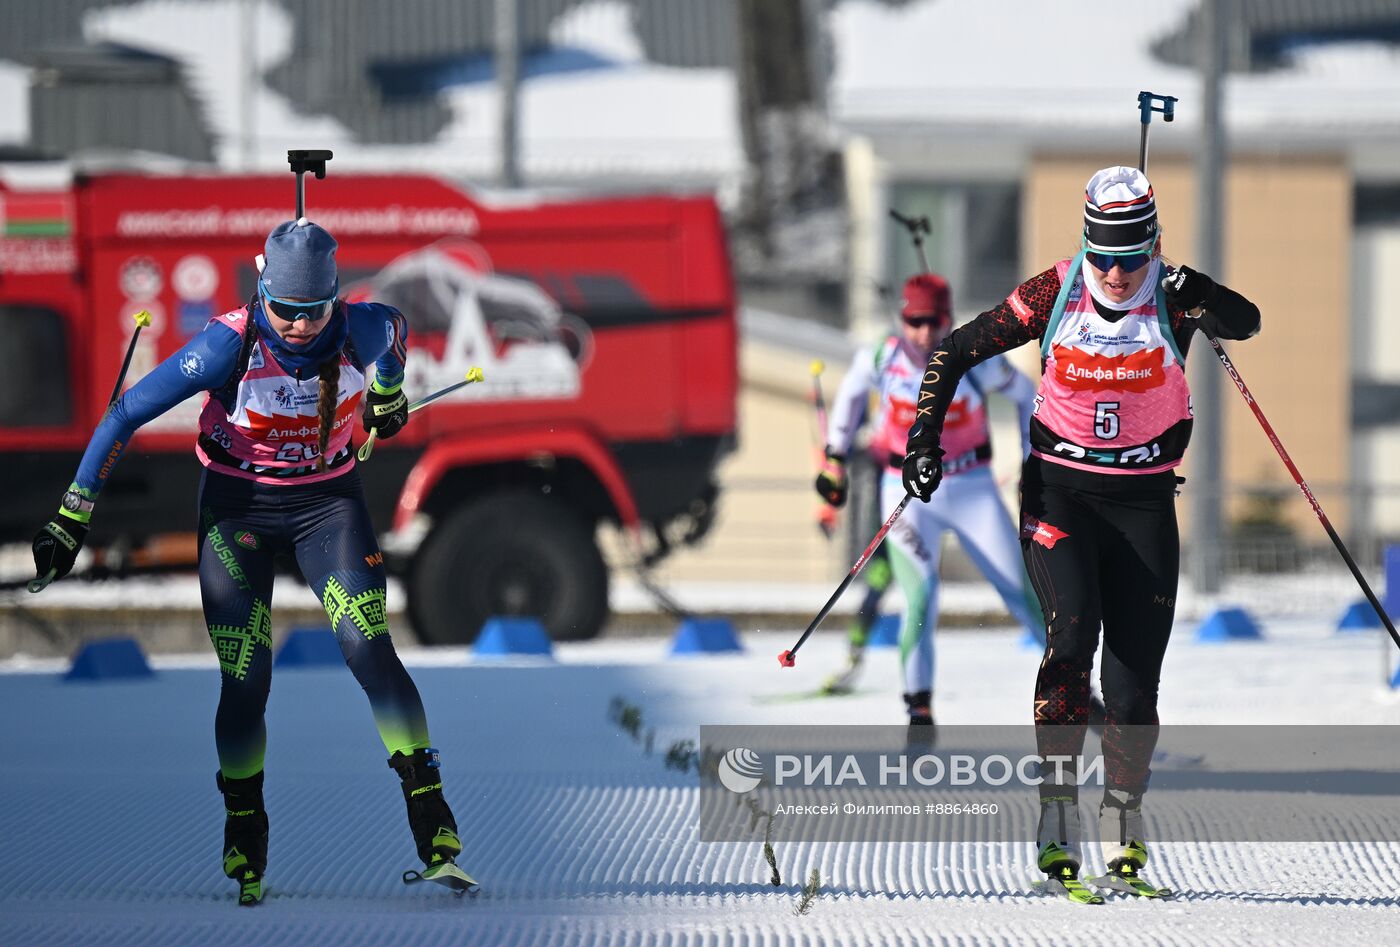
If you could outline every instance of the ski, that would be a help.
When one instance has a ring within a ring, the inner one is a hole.
[[[1150,899],[1169,900],[1175,896],[1175,892],[1171,889],[1163,887],[1157,887],[1140,878],[1131,864],[1125,864],[1117,868],[1111,868],[1107,874],[1091,879],[1090,883],[1098,888]]]
[[[840,696],[845,696],[853,693],[854,689],[852,681],[853,675],[849,673],[843,673],[829,677],[815,693],[816,695],[833,697]]]
[[[481,887],[477,881],[449,859],[426,868],[421,872],[411,869],[404,872],[402,878],[404,884],[409,885],[427,881],[435,882],[451,889],[458,897],[470,892],[474,893]]]
[[[1073,867],[1065,865],[1054,874],[1048,876],[1044,881],[1036,883],[1034,887],[1042,893],[1063,897],[1075,903],[1094,905],[1104,904],[1104,898],[1088,888],[1079,880]]]
[[[840,698],[871,695],[878,692],[872,690],[845,690],[829,691],[825,687],[806,691],[760,695],[753,698],[755,704],[775,704],[799,702],[813,700]]]
[[[853,646],[847,660],[847,667],[842,671],[827,678],[820,687],[819,692],[826,696],[841,696],[853,692],[863,663],[863,646],[858,648]]]

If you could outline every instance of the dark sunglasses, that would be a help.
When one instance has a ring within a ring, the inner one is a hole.
[[[306,302],[283,299],[271,295],[260,281],[260,288],[264,303],[270,312],[285,321],[294,322],[300,320],[307,320],[311,322],[320,322],[332,312],[336,299],[335,295],[319,300]]]
[[[947,316],[927,315],[920,316],[905,316],[901,317],[904,325],[916,329],[931,327],[937,328],[947,324],[949,320]]]
[[[1152,258],[1149,252],[1139,252],[1121,255],[1089,251],[1085,254],[1090,265],[1103,272],[1108,272],[1116,265],[1121,267],[1125,273],[1132,273],[1148,264]]]

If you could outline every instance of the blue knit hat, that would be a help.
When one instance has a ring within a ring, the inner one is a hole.
[[[303,217],[297,220],[280,223],[267,237],[264,254],[265,264],[261,277],[267,292],[274,297],[319,300],[336,295],[338,281],[335,254],[338,244],[326,230]]]

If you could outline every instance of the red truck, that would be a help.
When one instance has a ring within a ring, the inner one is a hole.
[[[480,366],[485,378],[434,404],[359,467],[389,565],[405,580],[410,620],[425,643],[468,642],[489,615],[536,615],[556,639],[591,638],[607,618],[609,575],[596,538],[600,523],[616,524],[656,555],[676,532],[697,540],[713,519],[716,465],[736,443],[737,344],[733,285],[720,214],[710,198],[665,196],[511,200],[493,204],[438,178],[333,174],[307,185],[307,214],[338,237],[342,295],[388,302],[406,314],[411,331],[406,390],[411,400],[462,379],[469,366]],[[26,542],[60,497],[100,416],[141,308],[154,317],[137,342],[128,387],[219,313],[240,307],[255,293],[255,258],[269,229],[293,214],[289,177],[101,172],[48,181],[32,166],[0,166],[0,338],[4,338],[5,380],[0,389],[0,542]],[[104,488],[90,544],[137,546],[160,534],[192,529],[198,468],[192,449],[199,398],[144,427]]]

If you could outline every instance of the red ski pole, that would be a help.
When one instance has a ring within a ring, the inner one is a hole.
[[[824,619],[879,546],[895,522],[902,514],[912,497],[907,494],[886,520],[854,565],[829,599],[809,625],[793,647],[780,653],[778,660],[783,667],[794,667],[797,651]]]
[[[1366,580],[1269,422],[1215,335],[1201,326],[1200,330],[1207,338],[1224,368],[1234,383],[1312,508],[1315,514],[1396,645],[1400,648],[1400,635]],[[1138,94],[1141,127],[1139,169],[1145,172],[1148,132],[1152,111],[1161,112],[1168,123],[1173,120],[1176,97],[1160,96],[1145,91]]]
[[[1260,424],[1336,548],[1397,646],[1400,647],[1400,635],[1339,536],[1295,464],[1217,338],[1202,326],[1201,330],[1213,347],[1220,361]]]

